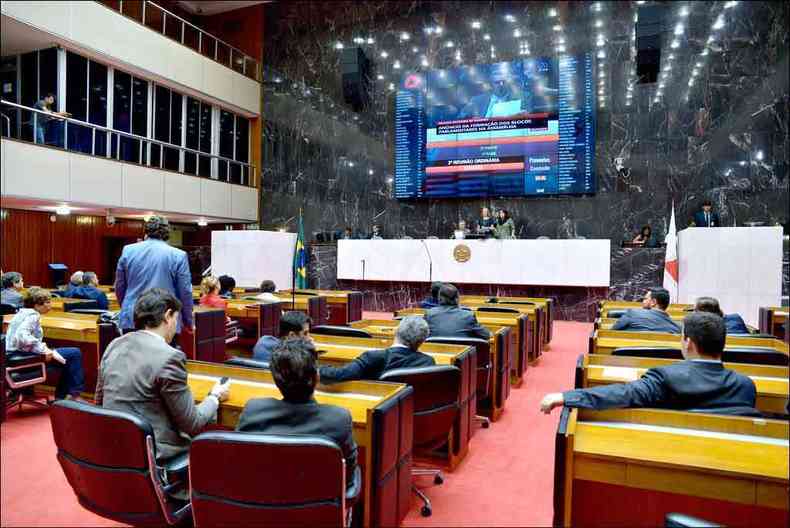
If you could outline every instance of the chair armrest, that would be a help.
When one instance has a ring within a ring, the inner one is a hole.
[[[712,528],[721,526],[721,525],[702,519],[678,513],[668,513],[665,518],[665,527],[670,528]]]
[[[266,369],[270,369],[270,365],[268,362],[264,361],[247,358],[239,357],[232,357],[234,358],[227,359],[224,364],[243,367],[249,368]]]
[[[348,506],[352,506],[358,498],[362,487],[362,481],[361,470],[358,465],[355,469],[351,486],[347,486],[346,495],[346,499]]]

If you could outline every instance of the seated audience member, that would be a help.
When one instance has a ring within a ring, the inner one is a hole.
[[[181,303],[175,296],[162,288],[153,288],[143,292],[134,305],[134,323],[137,330],[116,339],[108,346],[101,360],[96,391],[96,404],[105,408],[137,414],[147,420],[153,427],[158,460],[164,460],[186,452],[190,443],[189,437],[196,435],[208,424],[215,421],[219,404],[229,396],[229,384],[216,383],[206,398],[197,406],[187,382],[186,355],[169,345],[176,333]]]
[[[220,296],[220,282],[216,277],[210,276],[205,276],[201,282],[201,292],[202,294],[199,303],[202,306],[224,309],[227,307],[227,301]]]
[[[82,273],[82,286],[73,289],[69,297],[80,299],[87,299],[96,301],[99,309],[106,310],[108,309],[109,303],[106,294],[98,288],[99,282],[96,273],[87,271],[87,272]]]
[[[699,312],[704,312],[713,313],[723,318],[725,325],[728,334],[750,334],[749,330],[741,316],[738,314],[724,314],[721,309],[717,299],[710,297],[701,297],[696,300],[694,311]]]
[[[663,288],[650,288],[643,298],[642,309],[634,309],[628,310],[612,325],[612,330],[639,331],[646,331],[672,333],[680,333],[680,328],[670,317],[666,311],[670,302],[669,292]]]
[[[233,291],[236,286],[236,282],[235,279],[227,275],[223,275],[219,277],[220,289],[219,296],[227,299],[234,297]]]
[[[541,410],[548,414],[554,407],[562,406],[594,409],[598,410],[614,408],[641,407],[655,407],[682,410],[696,410],[728,414],[759,415],[755,408],[756,390],[753,381],[747,377],[723,367],[721,356],[725,345],[726,331],[722,318],[710,313],[695,312],[686,316],[683,321],[682,346],[683,360],[668,366],[649,369],[638,381],[622,384],[615,384],[545,395],[541,403]]]
[[[276,286],[274,282],[270,280],[265,280],[261,282],[260,289],[260,294],[255,296],[255,299],[266,302],[279,302],[280,298],[273,294],[276,290]]]
[[[18,309],[23,307],[23,296],[20,290],[24,288],[23,276],[17,272],[8,272],[2,275],[2,291],[0,291],[0,303],[9,305]]]
[[[434,358],[417,350],[429,336],[429,326],[421,316],[407,316],[400,323],[396,331],[394,341],[388,349],[367,351],[349,363],[341,367],[321,367],[320,374],[322,383],[328,383],[362,379],[371,380],[378,380],[386,371],[402,368],[407,368],[431,366],[435,364]]]
[[[48,313],[51,309],[51,294],[42,288],[32,287],[27,292],[24,298],[24,307],[15,314],[8,326],[5,344],[7,353],[15,352],[20,354],[43,355],[49,364],[48,368],[62,370],[55,394],[56,399],[66,398],[70,399],[77,398],[84,389],[84,375],[82,365],[82,356],[79,348],[69,347],[51,349],[43,342],[43,330],[41,326],[41,315]]]
[[[346,460],[347,484],[349,488],[353,483],[353,477],[357,464],[357,447],[352,434],[352,417],[347,409],[335,406],[317,403],[313,397],[314,390],[319,380],[315,350],[312,343],[305,338],[294,337],[283,340],[272,353],[271,362],[271,370],[275,383],[284,399],[266,398],[251,399],[247,402],[239,419],[236,431],[275,434],[292,434],[323,435],[334,441],[341,449]]]
[[[640,232],[632,241],[633,244],[648,247],[656,247],[656,242],[655,238],[652,233],[652,229],[648,224],[642,227]]]
[[[455,286],[445,282],[439,290],[438,297],[439,306],[428,310],[425,314],[425,319],[429,326],[431,337],[468,337],[488,340],[490,336],[489,330],[480,325],[477,320],[474,312],[462,309],[458,306],[459,300],[459,293]]]
[[[279,326],[279,337],[269,336],[262,336],[255,345],[253,349],[253,359],[263,361],[270,362],[272,351],[281,344],[281,340],[290,337],[300,337],[310,340],[309,332],[311,320],[305,313],[297,311],[288,311],[281,315]]]
[[[425,298],[420,304],[420,308],[426,309],[430,309],[439,306],[438,298],[438,294],[442,284],[441,282],[433,282],[431,285],[430,297]]]
[[[76,289],[82,287],[83,283],[83,271],[76,271],[71,275],[69,283],[64,287],[60,293],[62,297],[70,298],[74,298],[74,293]]]

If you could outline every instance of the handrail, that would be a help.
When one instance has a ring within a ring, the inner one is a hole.
[[[202,45],[203,35],[209,37],[218,43],[228,48],[230,52],[229,60],[231,65],[225,65],[232,69],[233,53],[234,52],[242,56],[243,60],[242,74],[259,82],[260,82],[260,61],[249,55],[243,51],[214,35],[154,2],[149,0],[144,0],[141,2],[142,8],[142,25],[151,28],[145,21],[146,6],[149,4],[155,7],[164,13],[165,17],[172,17],[189,26],[198,32],[198,48],[197,52],[202,55]],[[254,63],[254,73],[253,78],[249,76],[247,70],[247,61]],[[123,0],[120,0],[117,12],[124,16],[123,7]],[[221,64],[225,64],[217,59],[217,46],[215,46],[214,56],[213,60]],[[102,1],[97,2],[112,10],[117,11],[113,7]],[[190,47],[184,43],[184,32],[182,27],[180,42],[183,45]],[[162,33],[166,34],[164,26],[165,22],[163,19],[163,24]]]
[[[10,117],[8,116],[4,113],[0,112],[0,115],[5,119],[7,124],[8,135],[10,138],[11,134],[11,124]],[[0,135],[2,135],[2,131],[0,129]]]
[[[183,146],[176,145],[163,141],[109,128],[69,117],[62,116],[49,112],[11,102],[4,99],[0,99],[0,105],[11,107],[20,110],[33,113],[46,115],[48,119],[55,119],[80,126],[87,127],[96,131],[113,134],[140,141],[146,143],[155,144],[159,146],[195,154],[201,156],[245,167],[253,172],[256,167],[251,163],[231,159],[220,155],[208,153]],[[10,118],[4,114],[0,113],[9,121],[9,137],[11,136],[10,125]],[[106,157],[110,157],[109,150]],[[248,180],[252,181],[251,174]],[[151,166],[150,162],[146,164]]]

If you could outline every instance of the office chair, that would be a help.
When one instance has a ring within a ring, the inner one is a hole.
[[[681,350],[678,348],[639,346],[635,346],[631,347],[623,347],[617,348],[612,351],[612,356],[623,356],[647,358],[670,359],[684,359]]]
[[[744,363],[770,365],[786,366],[790,365],[790,358],[781,352],[768,348],[739,346],[737,347],[728,347],[723,351],[722,358],[722,362],[733,363]]]
[[[3,395],[5,410],[10,409],[17,405],[20,410],[24,402],[37,407],[48,408],[48,398],[44,395],[44,403],[37,400],[34,391],[34,385],[46,382],[46,363],[42,356],[11,352],[6,352],[5,345],[5,335],[0,335],[0,352],[3,356],[4,361],[2,375],[4,379]]]
[[[73,400],[58,400],[52,406],[50,415],[58,460],[68,481],[82,506],[96,515],[122,523],[140,526],[176,525],[187,518],[191,510],[189,502],[173,496],[185,488],[185,476],[188,459],[186,453],[163,463],[157,462],[153,428],[147,421],[132,413],[110,410]]]
[[[490,388],[492,383],[493,369],[491,354],[490,343],[486,340],[475,338],[445,337],[429,337],[425,342],[432,343],[438,343],[451,344],[465,346],[472,346],[476,348],[477,366],[477,398],[478,402],[488,399]],[[484,428],[489,428],[491,423],[489,418],[479,415],[473,417]],[[495,403],[491,401],[492,408]]]
[[[668,513],[665,517],[665,528],[719,528],[721,525],[702,519],[678,513]]]
[[[411,386],[414,391],[414,408],[413,437],[414,447],[430,450],[440,447],[447,442],[449,434],[460,411],[461,385],[461,370],[455,366],[441,365],[438,366],[397,369],[386,372],[380,377],[381,381],[403,383]],[[434,484],[443,484],[442,470],[431,468],[415,468],[411,470],[413,476],[429,475],[434,477]],[[421,490],[412,485],[413,491],[420,497],[424,504],[420,513],[427,518],[432,514],[431,502]]]
[[[361,471],[358,465],[353,475],[353,482],[347,486],[346,463],[342,451],[338,445],[326,437],[309,435],[279,435],[213,431],[200,434],[192,442],[189,455],[189,468],[193,519],[196,527],[224,525],[230,526],[253,525],[290,526],[350,526],[352,509],[362,487]]]
[[[15,314],[18,311],[16,307],[12,305],[3,303],[0,303],[0,316]]]
[[[311,328],[310,331],[311,334],[336,336],[343,337],[370,338],[373,336],[368,332],[361,329],[342,326],[328,325],[319,325]]]

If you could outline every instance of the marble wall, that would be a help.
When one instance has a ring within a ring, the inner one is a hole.
[[[712,199],[724,225],[744,225],[749,222],[788,223],[788,160],[790,153],[788,134],[788,2],[741,2],[727,10],[722,2],[687,2],[690,12],[677,49],[668,48],[680,3],[668,3],[666,54],[676,55],[668,74],[663,96],[656,99],[657,84],[636,84],[631,105],[626,105],[627,85],[635,68],[630,45],[636,2],[603,2],[599,12],[588,2],[290,2],[271,3],[266,5],[262,228],[292,227],[299,207],[304,209],[306,234],[347,228],[366,233],[373,222],[381,224],[387,237],[448,236],[458,219],[473,219],[482,204],[508,208],[517,220],[518,236],[611,238],[615,245],[647,223],[663,236],[674,200],[679,228],[685,227],[703,199]],[[596,142],[598,191],[594,196],[490,200],[396,201],[390,196],[393,167],[393,94],[388,85],[425,57],[432,69],[456,65],[455,52],[461,52],[465,64],[493,62],[488,51],[496,43],[496,61],[517,59],[520,42],[512,37],[516,27],[535,55],[553,55],[552,23],[559,22],[570,53],[603,48],[607,56],[597,65],[604,73],[603,97],[599,104]],[[349,48],[356,38],[373,63],[370,104],[357,113],[343,102],[338,42]],[[661,252],[614,251],[612,294],[629,297],[644,282],[660,280]],[[324,284],[330,269],[320,267],[311,271],[315,284]],[[596,48],[594,32],[605,32],[605,47]],[[442,35],[425,35],[424,27],[443,27]],[[725,23],[721,30],[710,29],[719,16]],[[603,20],[603,30],[591,30],[597,19]],[[547,18],[550,7],[559,10],[557,18]],[[481,21],[481,30],[471,29],[471,20]]]

